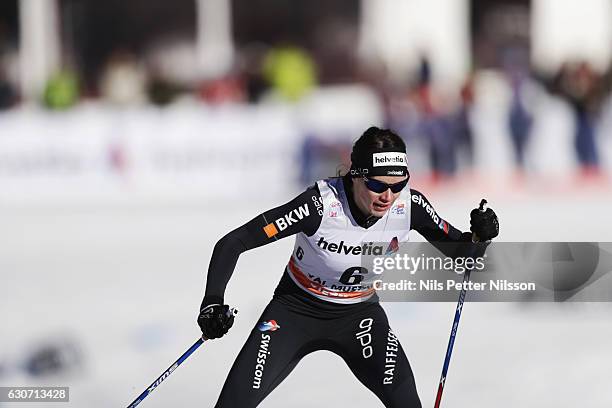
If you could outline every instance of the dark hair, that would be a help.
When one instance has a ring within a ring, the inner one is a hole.
[[[355,158],[360,156],[364,152],[380,149],[396,149],[399,151],[405,152],[406,148],[405,144],[401,137],[391,130],[389,129],[382,129],[375,126],[372,126],[365,131],[353,144],[351,155],[351,161],[353,165],[356,160]],[[341,176],[349,172],[342,165],[337,168],[337,176]]]
[[[373,126],[365,131],[355,142],[352,147],[351,159],[354,163],[354,158],[359,156],[364,152],[378,149],[395,148],[399,151],[406,152],[406,147],[404,141],[395,133],[389,129],[383,129]]]

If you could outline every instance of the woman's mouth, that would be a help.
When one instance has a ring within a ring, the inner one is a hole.
[[[379,211],[383,211],[387,210],[390,206],[390,203],[384,204],[376,203],[376,201],[373,205],[374,210]]]

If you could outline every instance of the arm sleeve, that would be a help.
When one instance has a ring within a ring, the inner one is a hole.
[[[423,194],[417,190],[411,189],[411,229],[415,230],[445,255],[450,257],[465,256],[468,252],[471,246],[471,232],[463,232],[453,226],[438,215],[434,208]]]
[[[322,201],[318,187],[314,185],[289,202],[260,214],[245,224],[230,232],[219,240],[215,245],[209,266],[205,294],[202,307],[209,304],[223,304],[224,292],[235,267],[240,254],[248,250],[259,247],[283,238],[302,232],[309,236],[314,234],[321,223],[323,211]]]

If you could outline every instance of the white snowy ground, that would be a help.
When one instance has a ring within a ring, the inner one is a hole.
[[[0,205],[0,364],[5,366],[0,385],[67,385],[71,387],[71,407],[125,407],[197,338],[196,311],[201,300],[207,264],[215,241],[223,234],[271,205],[283,202],[246,199],[214,206],[203,200],[150,201],[142,199],[118,199],[102,204]],[[609,408],[612,404],[609,369],[612,359],[612,303],[523,305],[471,303],[465,306],[443,400],[444,407],[552,407]],[[243,254],[226,294],[226,300],[241,310],[233,330],[221,341],[207,342],[142,403],[141,407],[212,407],[236,354],[273,291],[291,251],[292,238]],[[496,193],[489,197],[502,222],[501,240],[612,241],[607,214],[612,203],[612,196],[588,191],[540,192],[534,197],[529,193],[506,194]],[[454,312],[454,303],[396,303],[383,305],[412,365],[423,406],[432,407]],[[261,407],[378,407],[383,405],[353,378],[338,356],[320,351],[305,358],[285,381],[265,400]],[[84,356],[83,369],[61,377],[32,379],[18,365],[30,346],[66,337],[80,344]],[[468,211],[478,202],[478,194],[436,194],[424,187],[440,214],[457,226],[465,229]],[[30,404],[0,404],[4,407],[24,408]]]

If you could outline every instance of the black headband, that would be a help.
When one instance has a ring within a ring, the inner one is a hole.
[[[351,166],[350,173],[352,177],[367,176],[404,176],[408,174],[406,153],[395,148],[382,148],[384,149],[369,150],[357,155],[354,153],[351,154]]]

